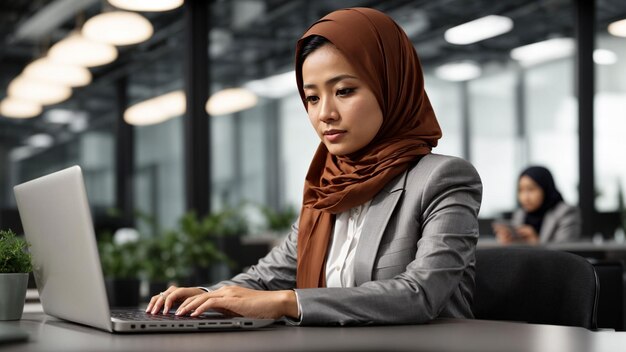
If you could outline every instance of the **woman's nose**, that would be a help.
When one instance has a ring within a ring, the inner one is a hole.
[[[319,112],[319,120],[326,123],[337,120],[339,115],[334,104],[331,99],[325,99],[320,102],[321,106]]]

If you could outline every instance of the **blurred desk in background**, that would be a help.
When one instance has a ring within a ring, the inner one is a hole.
[[[605,241],[601,242],[583,241],[578,242],[550,243],[538,245],[540,247],[574,253],[590,258],[605,259],[611,259],[615,258],[622,259],[626,259],[626,242]],[[485,238],[480,238],[477,245],[477,248],[504,248],[507,247],[497,242],[494,237],[489,237]],[[526,244],[511,244],[510,246],[530,246]]]

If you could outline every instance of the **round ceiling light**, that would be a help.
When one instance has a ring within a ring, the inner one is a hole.
[[[128,124],[141,126],[142,125],[150,125],[160,123],[177,116],[184,114],[186,110],[186,98],[185,94],[181,89],[140,102],[128,108],[124,113],[124,119]]]
[[[71,88],[62,85],[47,83],[42,81],[34,80],[22,76],[18,76],[8,86],[7,91],[9,96],[16,99],[30,101],[45,105],[55,104],[63,101],[67,99],[71,96]]]
[[[604,49],[595,49],[593,53],[593,58],[595,63],[599,65],[611,65],[615,64],[618,60],[618,57],[616,53],[610,50]]]
[[[152,35],[154,30],[152,24],[144,17],[136,13],[121,11],[114,11],[112,12],[102,13],[95,16],[86,21],[82,28],[82,35],[86,38],[95,41],[119,46],[128,45],[139,43],[149,39]]]
[[[481,67],[476,62],[470,61],[461,61],[457,62],[452,62],[444,64],[440,66],[435,69],[435,75],[440,78],[445,80],[458,82],[463,81],[474,79],[480,76],[482,72]]]
[[[500,35],[509,32],[513,27],[513,21],[509,17],[493,15],[489,15],[457,26],[446,30],[444,34],[444,39],[450,43],[460,45],[465,45],[474,43]]]
[[[33,135],[26,139],[25,143],[30,146],[36,148],[47,148],[53,145],[54,143],[54,138],[48,134],[44,133],[41,133]]]
[[[89,67],[99,66],[110,63],[116,59],[118,55],[117,49],[113,46],[109,44],[91,41],[78,34],[73,34],[53,45],[48,52],[48,57],[52,60],[59,63]]]
[[[229,88],[217,92],[210,97],[206,104],[206,111],[211,115],[223,115],[238,112],[252,107],[256,105],[258,100],[257,96],[254,93],[247,89],[241,88]]]
[[[621,19],[623,20],[616,21],[608,25],[608,32],[612,35],[620,37],[626,37],[626,19]]]
[[[39,115],[42,111],[41,105],[31,101],[27,101],[16,99],[9,97],[7,97],[0,102],[0,115],[11,118],[31,118]]]
[[[159,12],[171,10],[179,7],[183,4],[184,0],[108,0],[109,3],[115,7],[127,10],[134,11]]]
[[[574,39],[565,37],[566,38],[554,38],[543,41],[533,43],[518,47],[511,50],[510,55],[512,59],[519,61],[521,65],[527,67],[546,62],[565,58],[572,55],[576,49]]]
[[[47,58],[42,58],[32,62],[24,69],[23,74],[25,77],[68,86],[72,87],[76,87],[88,85],[92,81],[92,76],[89,70],[81,66],[61,64],[53,61]]]

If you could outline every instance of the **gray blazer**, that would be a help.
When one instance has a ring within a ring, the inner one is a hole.
[[[337,288],[296,289],[303,325],[392,324],[423,323],[437,317],[472,318],[471,305],[474,286],[475,247],[478,237],[478,215],[482,194],[482,187],[479,175],[471,164],[462,159],[429,153],[415,165],[393,180],[373,198],[367,214],[356,252],[354,267],[357,287]],[[229,281],[219,282],[213,289],[226,285],[235,285],[264,290],[294,289],[296,274],[298,221],[285,240],[246,272],[238,275]]]
[[[562,242],[573,241],[579,238],[581,234],[581,215],[578,207],[568,205],[564,202],[560,202],[546,213],[540,230],[539,237],[540,243],[555,242]],[[523,225],[526,214],[523,209],[517,209],[514,213],[511,221],[514,226],[518,226]]]

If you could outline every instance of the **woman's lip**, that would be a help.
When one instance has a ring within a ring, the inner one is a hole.
[[[332,130],[334,131],[330,131],[324,132],[324,138],[330,142],[336,142],[338,141],[345,135],[346,131]]]
[[[328,130],[323,132],[324,135],[331,135],[335,134],[344,133],[347,131],[343,130]]]

